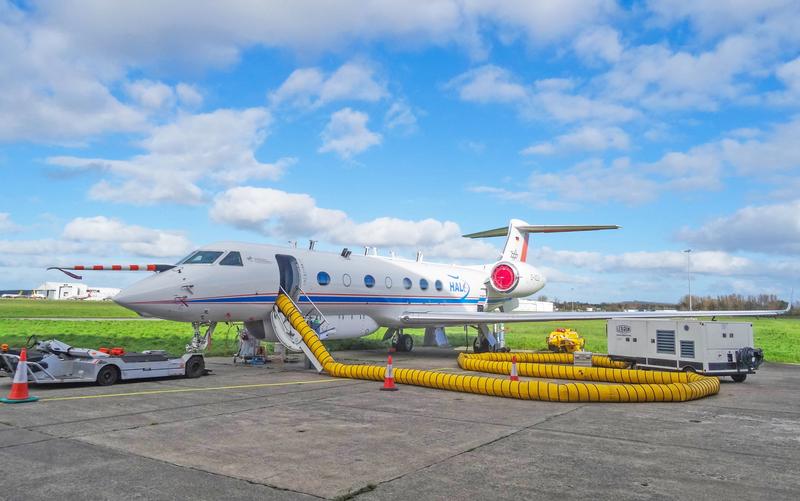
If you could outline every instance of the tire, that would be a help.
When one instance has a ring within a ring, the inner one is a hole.
[[[685,366],[681,369],[683,372],[692,373],[696,373],[696,369],[693,367],[689,366]]]
[[[96,383],[100,386],[110,386],[116,383],[119,379],[120,374],[119,369],[115,366],[111,365],[107,365],[98,372]]]
[[[403,352],[411,352],[413,348],[414,343],[413,336],[406,334],[404,334],[399,337],[397,346],[397,350]]]
[[[745,381],[747,377],[747,374],[734,374],[736,375],[731,375],[732,380],[737,383],[741,383]]]
[[[483,339],[482,343],[480,337],[476,337],[473,343],[473,351],[476,353],[482,353],[490,351],[491,347],[487,339]]]
[[[185,369],[185,374],[187,378],[196,378],[200,377],[204,374],[205,370],[204,359],[199,356],[193,356],[186,362]]]

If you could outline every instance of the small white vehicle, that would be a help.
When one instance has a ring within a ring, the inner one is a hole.
[[[40,342],[29,339],[30,349],[27,353],[28,381],[35,384],[49,383],[94,382],[102,386],[111,385],[121,380],[145,379],[169,376],[181,376],[191,378],[199,377],[207,373],[205,366],[203,355],[198,353],[187,353],[179,357],[171,357],[163,350],[152,350],[138,353],[113,350],[109,353],[92,349],[76,348],[55,339]],[[19,353],[11,350],[0,354],[0,372],[12,377],[19,360]]]
[[[607,322],[608,353],[612,360],[631,362],[640,368],[680,371],[690,371],[708,375],[729,376],[736,382],[744,382],[748,374],[753,374],[763,361],[762,349],[754,348],[752,324],[743,322],[700,321],[693,319],[614,319]]]

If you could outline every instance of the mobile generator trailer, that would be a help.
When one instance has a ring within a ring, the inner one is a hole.
[[[749,374],[753,374],[763,361],[762,349],[754,348],[752,323],[743,322],[726,322],[679,319],[616,319],[607,321],[608,353],[612,360],[627,361],[641,368],[681,371],[691,371],[708,375],[729,376],[736,382],[743,382]]]

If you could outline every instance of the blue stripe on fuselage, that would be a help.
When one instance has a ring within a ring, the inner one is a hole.
[[[476,304],[483,302],[484,298],[469,298],[405,297],[379,296],[339,296],[313,295],[301,296],[299,302],[304,303],[314,302],[330,304],[334,303],[347,304],[374,304],[378,303],[385,304]],[[253,303],[275,303],[276,296],[255,295],[251,296],[217,297],[215,298],[187,299],[186,303],[214,303],[218,304]]]

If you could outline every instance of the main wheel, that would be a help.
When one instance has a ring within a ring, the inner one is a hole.
[[[187,378],[197,378],[203,375],[204,371],[205,371],[204,360],[201,356],[193,356],[186,362],[185,369],[185,374]]]
[[[473,343],[473,349],[475,353],[482,353],[487,352],[491,350],[491,346],[488,340],[484,338],[482,341],[480,337],[476,337]]]
[[[741,383],[745,381],[747,377],[747,374],[734,374],[736,375],[731,375],[732,380],[737,383]]]
[[[412,351],[414,343],[413,337],[408,334],[404,334],[399,336],[397,344],[397,350],[403,352],[408,352]]]
[[[97,384],[101,386],[109,386],[114,384],[118,381],[119,377],[119,371],[117,367],[111,365],[107,365],[100,370],[97,376]]]

